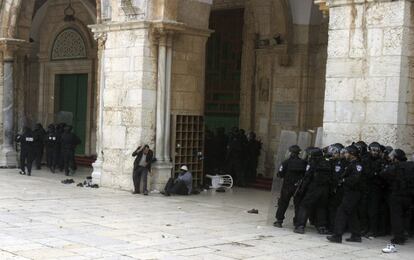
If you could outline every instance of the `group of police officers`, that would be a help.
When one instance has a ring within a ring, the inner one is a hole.
[[[80,144],[81,140],[72,131],[72,126],[62,123],[58,124],[50,124],[46,132],[41,124],[36,124],[33,130],[29,127],[25,126],[22,133],[16,136],[16,142],[20,144],[20,174],[31,176],[32,166],[34,161],[36,164],[36,168],[40,170],[44,150],[46,150],[46,158],[47,166],[54,174],[57,168],[61,171],[65,170],[65,175],[68,176],[71,170],[73,173],[76,169],[75,158],[75,152],[76,146]]]
[[[414,199],[414,162],[408,160],[403,150],[384,146],[376,142],[366,145],[362,140],[346,147],[337,143],[322,149],[314,147],[308,147],[302,154],[299,146],[294,145],[289,148],[289,158],[281,163],[277,176],[284,179],[278,204],[274,226],[281,227],[291,198],[293,198],[295,216],[293,220],[295,233],[303,234],[308,221],[315,226],[319,233],[329,235],[327,239],[332,242],[341,243],[343,234],[348,230],[352,235],[345,241],[352,242],[361,242],[361,236],[372,237],[386,236],[390,233],[394,236],[391,241],[394,244],[404,244],[407,238],[413,231]]]

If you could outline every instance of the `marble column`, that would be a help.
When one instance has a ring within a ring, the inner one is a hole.
[[[101,184],[101,180],[103,161],[103,148],[102,150],[103,136],[102,132],[103,130],[103,109],[104,105],[103,96],[105,85],[105,79],[104,66],[105,56],[104,54],[105,44],[107,37],[107,33],[95,33],[95,38],[98,43],[98,52],[97,85],[96,89],[97,97],[96,104],[97,102],[97,109],[96,116],[97,120],[96,125],[96,149],[97,157],[96,161],[91,165],[93,166],[92,179],[93,183],[99,185]]]
[[[14,56],[13,50],[9,49],[8,50],[6,46],[3,52],[3,70],[4,68],[3,78],[4,82],[3,86],[3,107],[2,111],[3,115],[3,141],[2,148],[0,154],[0,167],[17,167],[17,154],[13,146],[14,142],[14,100],[14,76],[13,72],[14,60]]]
[[[161,32],[159,36],[158,47],[158,64],[157,87],[157,94],[156,117],[156,145],[155,152],[158,162],[162,162],[165,161],[164,155],[165,131],[165,108],[166,86],[166,49],[167,49],[166,45],[167,37],[165,33]]]
[[[171,162],[171,146],[170,148],[171,142],[171,84],[172,62],[172,39],[173,35],[169,33],[167,34],[166,63],[166,69],[165,74],[166,82],[165,87],[166,85],[165,94],[165,119],[164,134],[165,138],[164,143],[164,161]]]
[[[171,161],[170,149],[171,107],[171,76],[172,54],[172,34],[161,29],[156,32],[158,39],[158,55],[157,92],[156,115],[156,135],[155,154],[157,161],[154,165],[153,170],[153,174],[151,182],[151,189],[156,189],[160,190],[163,189],[165,184],[171,176],[173,165]]]

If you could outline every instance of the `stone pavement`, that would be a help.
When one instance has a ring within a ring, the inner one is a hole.
[[[388,255],[383,254],[379,251],[386,243],[385,239],[364,240],[362,244],[345,243],[340,245],[328,243],[324,236],[317,235],[311,228],[306,235],[293,234],[291,227],[277,229],[266,224],[270,198],[270,192],[245,189],[235,189],[231,192],[222,193],[206,192],[196,196],[180,197],[164,197],[158,194],[150,194],[150,196],[133,195],[128,192],[103,188],[95,189],[78,187],[74,184],[66,185],[59,183],[66,177],[61,174],[53,175],[45,171],[34,171],[32,177],[18,175],[16,170],[0,169],[0,259],[211,259],[215,260],[230,259],[414,259],[414,244],[411,240],[406,246],[399,247],[399,253]],[[245,212],[253,207],[259,209],[259,214],[249,214]],[[80,180],[84,177],[78,175],[76,180]]]

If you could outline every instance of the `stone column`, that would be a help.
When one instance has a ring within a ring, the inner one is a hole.
[[[413,56],[412,50],[414,33],[411,13],[412,1],[353,1],[331,0],[329,6],[329,34],[324,113],[324,145],[336,142],[342,142],[348,144],[353,141],[363,140],[369,143],[374,141],[404,149],[409,153],[414,152],[414,111],[413,90],[411,67]]]
[[[95,38],[98,44],[98,60],[96,94],[97,92],[96,107],[97,111],[96,113],[97,117],[96,130],[96,149],[97,157],[96,161],[91,165],[93,166],[92,179],[93,183],[100,185],[101,176],[102,172],[103,158],[102,139],[103,121],[103,109],[104,105],[103,101],[103,97],[105,82],[104,64],[105,60],[104,52],[107,35],[108,34],[100,32],[102,33],[95,33]]]
[[[170,177],[173,166],[171,162],[170,148],[171,120],[170,121],[171,113],[171,78],[172,56],[172,34],[166,31],[162,28],[156,29],[156,35],[158,38],[158,53],[157,94],[156,117],[156,139],[155,152],[157,160],[153,168],[153,177],[151,183],[151,188],[160,190],[163,189],[165,184]]]
[[[0,44],[2,48],[3,54],[3,67],[4,71],[3,76],[4,83],[3,86],[3,107],[2,111],[3,115],[3,143],[1,147],[0,158],[0,167],[17,167],[17,154],[13,146],[14,144],[15,129],[14,126],[14,73],[13,68],[14,66],[15,52],[17,49],[17,43],[20,41],[8,40],[0,40]]]
[[[165,74],[166,83],[165,94],[165,123],[164,132],[165,136],[164,145],[164,161],[169,162],[171,159],[171,146],[170,148],[171,142],[171,84],[172,62],[172,39],[173,35],[169,32],[167,35],[166,69]]]
[[[157,85],[157,95],[156,118],[156,146],[155,151],[156,157],[159,162],[165,161],[164,155],[165,132],[165,128],[166,96],[166,55],[167,49],[166,45],[167,41],[167,35],[163,32],[159,33],[158,46],[158,62]]]

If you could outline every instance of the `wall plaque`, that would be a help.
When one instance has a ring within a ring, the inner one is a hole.
[[[274,121],[271,123],[276,124],[293,125],[297,125],[297,105],[296,103],[288,102],[280,102],[274,104],[272,113],[273,115],[272,120]]]

